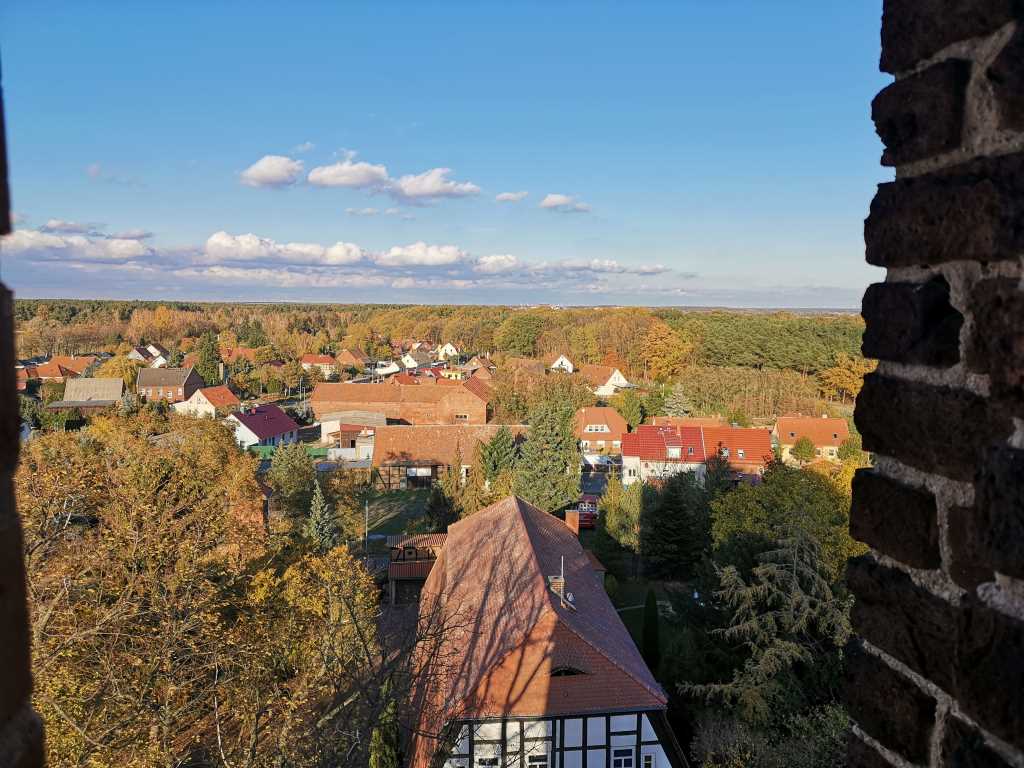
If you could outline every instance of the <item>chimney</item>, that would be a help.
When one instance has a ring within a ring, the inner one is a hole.
[[[565,588],[564,565],[564,555],[560,559],[560,573],[556,576],[548,576],[549,588],[559,597],[561,607],[576,610],[574,603],[574,598],[571,592],[567,592]]]
[[[567,510],[565,514],[565,522],[567,527],[572,531],[574,535],[579,536],[579,510]]]

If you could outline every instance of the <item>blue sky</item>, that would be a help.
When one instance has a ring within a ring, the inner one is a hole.
[[[0,6],[0,34],[16,232],[3,246],[2,277],[20,296],[276,300],[856,307],[865,286],[881,276],[863,263],[862,223],[876,184],[892,176],[877,164],[881,149],[869,117],[869,100],[888,80],[877,71],[880,2],[737,1],[641,3],[227,3],[33,2],[13,0]]]

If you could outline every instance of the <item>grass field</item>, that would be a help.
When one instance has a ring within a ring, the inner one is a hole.
[[[430,490],[406,490],[374,494],[369,501],[369,534],[382,534],[417,533],[427,531],[424,513]]]

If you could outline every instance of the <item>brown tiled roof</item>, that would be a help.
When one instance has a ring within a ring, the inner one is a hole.
[[[460,382],[454,380],[452,384],[461,384],[469,391],[488,404],[493,397],[493,390],[484,380],[477,378],[471,378]]]
[[[399,561],[395,561],[389,562],[388,569],[388,579],[426,579],[437,560],[426,559],[405,562]]]
[[[618,411],[610,407],[594,407],[583,407],[576,412],[575,421],[577,438],[584,440],[603,440],[608,441],[621,440],[623,434],[628,433],[628,424]],[[585,427],[592,424],[600,424],[607,425],[610,432],[584,432]]]
[[[774,457],[769,430],[757,428],[726,427],[703,427],[705,450],[709,456],[721,451],[722,447],[729,449],[728,464],[734,469],[746,471],[763,469]],[[744,454],[743,459],[738,455],[741,449]]]
[[[447,533],[432,533],[428,534],[396,534],[388,535],[386,539],[387,547],[412,546],[426,548],[431,548],[439,550],[444,547],[447,537]]]
[[[654,416],[651,420],[651,424],[657,426],[700,427],[715,427],[727,425],[724,418],[718,416],[710,417],[686,417],[664,416]]]
[[[359,349],[341,349],[336,357],[338,363],[344,366],[353,365],[358,366],[367,364],[371,359]]]
[[[214,408],[231,408],[240,406],[240,401],[230,389],[226,386],[221,385],[219,386],[208,387],[198,390]]]
[[[333,366],[337,365],[337,361],[329,355],[315,354],[306,354],[301,357],[300,362],[304,364],[326,365]]]
[[[777,421],[776,427],[778,439],[781,444],[791,445],[796,443],[801,437],[808,437],[816,447],[838,447],[849,438],[849,428],[845,419],[840,418],[793,416],[780,416]]]
[[[244,359],[251,363],[255,364],[258,351],[254,348],[238,346],[240,347],[229,348],[224,351],[222,358],[225,363],[233,363],[240,359]]]
[[[79,376],[79,373],[74,370],[61,365],[51,360],[45,363],[35,367],[35,377],[42,379],[71,378]]]
[[[352,383],[348,382],[336,383],[321,382],[315,386],[310,403],[328,402],[333,403],[417,402],[438,403],[452,390],[448,387],[422,386],[418,384],[406,384],[390,382],[380,383]],[[467,390],[484,400],[487,398],[479,392],[466,386]],[[458,386],[465,386],[469,382],[453,382]]]
[[[577,369],[579,374],[590,383],[593,387],[600,387],[607,383],[614,373],[616,369],[612,366],[608,366],[592,364],[583,364]]]
[[[452,465],[460,452],[463,464],[472,464],[479,445],[492,439],[502,425],[484,424],[476,425],[458,424],[454,425],[396,425],[375,427],[374,447],[372,465],[378,467],[393,464],[408,464],[424,466]],[[526,434],[528,427],[524,425],[508,425],[515,437]]]
[[[450,622],[451,637],[446,638],[446,652],[431,664],[432,687],[424,692],[420,732],[434,733],[452,719],[577,714],[641,709],[664,710],[668,699],[642,658],[575,535],[562,521],[515,497],[509,497],[449,527],[447,542],[424,586],[420,607],[422,618],[437,612]],[[551,589],[547,578],[558,574],[564,562],[565,590],[573,594],[573,607],[567,607]],[[421,736],[414,745],[413,766],[425,766],[437,743]],[[565,666],[577,668],[585,674],[552,677],[552,670]]]
[[[97,361],[97,357],[92,355],[86,356],[74,356],[56,355],[51,358],[49,362],[56,364],[64,368],[71,370],[80,375],[84,374],[87,369]]]
[[[506,357],[503,363],[503,367],[511,369],[518,369],[537,374],[545,374],[546,368],[543,360],[533,358],[517,357]]]

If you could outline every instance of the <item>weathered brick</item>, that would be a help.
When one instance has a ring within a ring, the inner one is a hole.
[[[880,70],[895,73],[908,70],[920,61],[933,55],[954,42],[991,33],[1015,17],[1016,3],[1012,0],[885,0],[883,9],[881,37],[882,47]]]
[[[915,568],[930,569],[939,567],[941,562],[935,497],[930,492],[912,488],[882,475],[871,469],[865,468],[857,471],[853,479],[850,530],[853,537]]]
[[[1024,154],[980,158],[942,171],[880,184],[865,224],[866,261],[876,266],[893,267],[931,265],[957,260],[997,261],[1017,259],[1024,248],[1024,229],[1019,223],[1024,216]]]
[[[981,732],[961,719],[951,715],[945,721],[941,744],[940,768],[1011,768],[1009,763],[987,745]]]
[[[866,325],[862,343],[862,352],[867,357],[906,363],[950,367],[960,360],[959,336],[964,317],[950,304],[949,284],[940,276],[923,283],[880,283],[869,286],[862,300],[862,312]]]
[[[956,627],[956,614],[953,606],[945,600],[918,586],[902,571],[878,564],[869,554],[849,560],[846,582],[856,598],[851,613],[853,628],[856,633],[948,692],[953,691],[956,638],[951,628]]]
[[[875,749],[851,732],[848,738],[847,755],[847,768],[893,768],[891,764]]]
[[[971,293],[971,305],[974,324],[965,355],[968,367],[973,371],[991,374],[992,390],[997,397],[1024,398],[1024,332],[1024,295],[1018,279],[995,278],[977,282]]]
[[[983,514],[979,523],[982,527],[981,543],[987,563],[996,571],[1017,578],[1024,578],[1024,451],[1004,446],[993,446],[985,453],[985,459],[976,488],[976,504]]]
[[[949,575],[959,585],[972,593],[979,584],[994,581],[994,573],[988,562],[984,540],[987,528],[986,516],[980,514],[975,507],[951,507],[947,514],[947,528],[950,553]]]
[[[932,66],[922,72],[896,81],[880,91],[872,102],[872,117],[878,134],[886,147],[882,156],[882,165],[893,166],[918,160],[960,147],[964,119],[966,91],[971,69],[970,61],[953,59]]]
[[[956,696],[963,711],[989,732],[1018,747],[1024,747],[1024,622],[987,606],[976,598],[968,598],[961,606],[957,628],[957,673]]]
[[[856,403],[855,422],[861,434],[865,450],[894,457],[921,470],[965,481],[973,480],[982,449],[1007,437],[1012,429],[1012,421],[991,412],[985,399],[971,392],[888,377],[875,372],[867,375]]]
[[[999,112],[1001,128],[1009,130],[1024,130],[1024,27],[1018,27],[1013,36],[989,67],[986,74],[991,84]]]
[[[877,657],[867,652],[857,643],[851,643],[847,648],[844,694],[848,712],[864,731],[884,746],[915,762],[926,762],[931,734],[935,722],[936,700]],[[884,707],[877,706],[880,701],[885,703]]]

